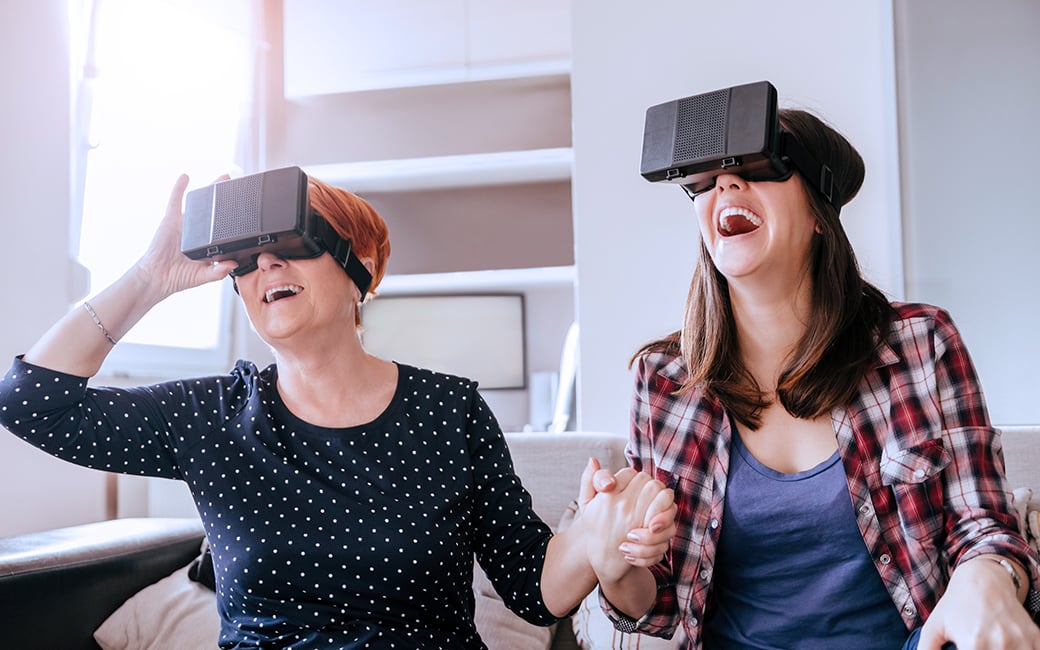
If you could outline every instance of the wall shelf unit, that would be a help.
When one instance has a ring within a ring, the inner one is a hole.
[[[562,288],[572,287],[575,277],[575,270],[573,266],[559,266],[518,269],[501,269],[447,273],[406,274],[386,276],[378,289],[379,295],[392,295],[447,292],[472,292],[517,291],[551,287]]]
[[[396,192],[566,181],[570,179],[573,163],[573,151],[569,148],[540,149],[416,158],[313,165],[303,167],[305,172],[329,183],[358,193],[375,192]]]

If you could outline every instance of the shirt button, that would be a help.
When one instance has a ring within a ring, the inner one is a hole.
[[[915,470],[914,475],[917,478],[922,478],[926,475],[924,469],[920,469]]]
[[[870,505],[868,504],[864,504],[859,508],[859,512],[864,515],[867,515],[871,513],[872,509]]]
[[[907,616],[912,616],[916,614],[915,610],[912,606],[908,605],[902,608],[902,613]]]
[[[710,568],[705,568],[700,571],[699,576],[703,581],[708,581],[711,576],[711,572]]]
[[[884,565],[888,565],[891,561],[891,557],[887,554],[882,554],[879,559],[882,564]]]
[[[691,617],[690,620],[690,624],[694,627],[698,626],[699,622],[697,618],[695,617]]]
[[[710,527],[713,529],[717,529],[719,525],[719,523],[718,519],[712,519],[710,522]]]

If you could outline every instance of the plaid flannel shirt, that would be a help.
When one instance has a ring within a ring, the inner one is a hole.
[[[991,426],[973,363],[947,311],[926,305],[895,303],[896,314],[872,369],[865,375],[853,402],[830,412],[858,526],[871,557],[908,629],[922,625],[944,591],[952,567],[979,554],[992,553],[1017,559],[1027,568],[1034,589],[1040,582],[1038,558],[1019,530],[1006,480],[999,432]],[[650,473],[676,491],[678,530],[666,559],[653,569],[659,588],[657,603],[637,622],[620,614],[601,596],[602,606],[619,628],[665,637],[677,632],[688,647],[700,648],[701,625],[712,594],[714,560],[722,526],[732,432],[728,414],[718,401],[697,390],[675,395],[688,373],[680,357],[651,353],[638,360],[632,434],[626,451],[633,468]]]

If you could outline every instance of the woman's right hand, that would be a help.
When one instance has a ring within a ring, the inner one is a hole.
[[[214,262],[207,260],[192,260],[181,252],[181,236],[183,224],[183,214],[182,207],[185,191],[189,181],[188,176],[182,174],[176,181],[169,197],[165,214],[149,246],[135,266],[140,278],[159,300],[180,291],[225,278],[238,265],[233,261]],[[216,180],[226,180],[229,176],[225,175]]]

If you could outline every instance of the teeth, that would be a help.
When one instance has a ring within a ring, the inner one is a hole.
[[[265,293],[265,302],[271,302],[274,296],[280,293],[290,293],[294,295],[299,293],[303,290],[301,286],[288,284],[269,288]]]
[[[733,216],[741,216],[745,218],[751,223],[757,227],[762,225],[762,219],[746,208],[730,207],[725,209],[721,212],[720,219],[720,228],[727,233],[731,233],[731,225],[730,221]]]

